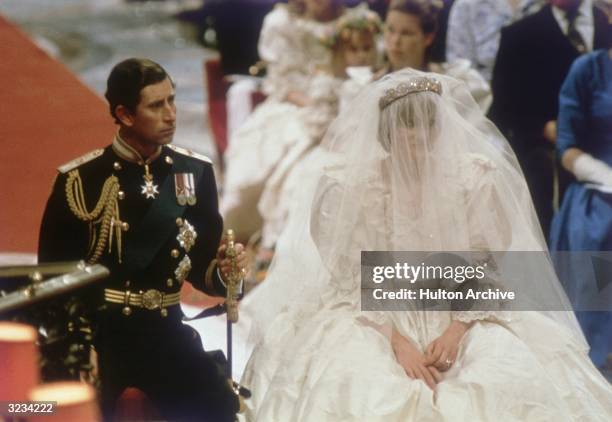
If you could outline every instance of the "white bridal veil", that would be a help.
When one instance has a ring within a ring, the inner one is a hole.
[[[586,348],[586,344],[546,252],[546,246],[523,175],[513,152],[496,127],[484,116],[464,85],[453,78],[403,69],[369,85],[333,123],[323,141],[320,161],[310,171],[292,208],[290,220],[277,245],[276,255],[265,281],[247,296],[242,306],[252,319],[251,341],[260,342],[277,317],[297,326],[322,309],[347,308],[382,326],[394,320],[392,311],[360,311],[361,251],[523,251],[540,252],[538,259],[507,267],[500,261],[496,279],[503,286],[520,290],[524,296],[520,311],[541,312],[564,328],[580,346]]]

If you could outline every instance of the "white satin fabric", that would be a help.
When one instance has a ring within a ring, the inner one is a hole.
[[[549,308],[538,311],[426,312],[417,307],[404,311],[361,312],[361,279],[360,252],[365,250],[396,251],[531,251],[544,254],[545,244],[519,163],[500,133],[486,118],[466,85],[455,78],[403,69],[367,86],[332,124],[319,150],[318,165],[311,168],[291,208],[289,221],[278,241],[276,253],[265,281],[247,296],[240,307],[247,320],[253,321],[250,340],[256,345],[241,381],[254,392],[245,418],[250,421],[552,421],[612,421],[612,388],[589,361],[586,343],[550,263],[545,261],[523,268],[500,268],[498,280],[511,290],[527,281],[530,295],[547,298]],[[393,328],[422,351],[454,320],[474,322],[461,341],[458,357],[435,390],[407,376],[395,358],[389,338]],[[410,86],[429,86],[412,92]]]
[[[273,319],[248,362],[242,382],[254,392],[245,418],[249,421],[382,421],[608,421],[612,416],[612,388],[591,363],[582,344],[564,327],[536,312],[510,312],[501,314],[490,312],[360,312],[360,290],[330,289],[322,293],[320,309],[299,313],[299,303],[291,303]],[[445,330],[452,319],[475,322],[462,340],[456,361],[433,391],[421,381],[409,378],[395,358],[389,339],[389,326],[394,327],[422,351]],[[476,198],[485,196],[494,168],[481,156],[469,155],[457,158],[465,162],[459,182],[449,179],[457,188],[448,199],[450,205],[467,200],[466,193]],[[385,227],[384,221],[377,221],[385,214],[379,211],[391,199],[383,186],[369,185],[364,196],[366,202],[354,236],[357,249],[367,249],[365,242],[385,234],[378,228]],[[334,211],[322,199],[318,227],[310,229],[324,235],[333,232]],[[260,312],[266,297],[275,293],[264,282],[259,293],[245,299],[244,312]],[[430,234],[415,227],[410,233],[411,242],[424,243]],[[339,197],[341,187],[331,180],[326,188],[327,197]],[[320,258],[311,255],[309,266],[324,265]],[[342,280],[347,268],[343,268],[331,276]],[[453,223],[448,220],[445,230],[454,230]],[[314,241],[322,246],[327,239],[319,238]],[[480,224],[476,215],[469,224]]]

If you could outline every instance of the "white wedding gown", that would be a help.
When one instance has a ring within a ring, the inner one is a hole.
[[[262,229],[262,247],[273,249],[289,218],[290,208],[295,201],[305,179],[312,177],[312,170],[317,168],[321,155],[325,153],[317,143],[310,140],[315,137],[304,137],[284,152],[284,156],[267,179],[264,186],[257,206],[259,213],[263,220]],[[325,121],[326,115],[328,124],[335,115],[334,111],[341,111],[347,109],[352,101],[359,93],[364,86],[371,82],[374,75],[368,68],[350,68],[346,70],[350,78],[334,88],[328,83],[328,91],[337,97],[337,110],[331,107],[316,106],[308,109],[304,115],[310,114],[316,116],[318,121]],[[452,63],[431,63],[429,67],[431,71],[453,77],[464,82],[483,113],[487,112],[492,100],[490,87],[477,71],[471,68],[470,62],[466,60],[457,60]],[[317,91],[322,91],[327,86],[315,80],[313,84]],[[277,139],[282,139],[282,133]]]
[[[371,249],[372,240],[387,237],[384,207],[389,207],[389,191],[379,183],[367,184],[363,185],[363,206],[352,236],[353,242],[347,254],[347,261],[329,271],[329,284],[319,300],[293,298],[272,321],[260,338],[246,368],[242,383],[253,391],[253,396],[247,403],[246,420],[272,422],[415,421],[612,421],[612,388],[591,363],[584,348],[566,328],[537,312],[513,312],[501,314],[490,312],[361,312],[359,278],[350,268],[359,266],[359,251]],[[421,381],[409,378],[396,359],[389,340],[389,327],[393,326],[422,351],[446,329],[452,319],[475,321],[462,340],[456,361],[433,391]],[[495,165],[476,153],[458,157],[460,174],[449,174],[446,201],[439,206],[448,207],[477,198],[480,203],[486,204],[491,181],[495,176]],[[326,193],[317,208],[320,212],[310,231],[320,255],[300,256],[303,281],[313,280],[325,265],[319,256],[326,256],[324,237],[333,231],[334,199],[342,194],[342,187],[330,179],[323,189]],[[277,293],[277,285],[265,282],[244,300],[242,308],[244,313],[266,312],[266,299]],[[405,234],[407,245],[413,244],[417,250],[428,250],[430,234],[415,226]],[[277,259],[291,261],[291,257],[282,256],[285,246],[295,240],[280,237]],[[440,222],[444,230],[463,230],[451,221]],[[483,224],[483,219],[476,213],[466,227]],[[406,216],[410,219],[411,202],[406,198]],[[303,245],[305,254],[311,245]]]

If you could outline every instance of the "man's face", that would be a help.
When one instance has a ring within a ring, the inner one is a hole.
[[[129,124],[127,124],[133,136],[140,142],[144,144],[164,145],[168,144],[172,141],[176,126],[175,90],[170,80],[167,77],[164,81],[144,87],[140,93],[140,101],[133,113],[129,113]]]

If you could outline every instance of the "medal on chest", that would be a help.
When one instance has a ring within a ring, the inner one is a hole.
[[[177,173],[174,175],[175,179],[175,191],[177,199],[178,204],[182,206],[187,204],[191,205],[195,205],[196,203],[195,187],[194,178],[192,173]]]
[[[145,197],[147,199],[155,199],[159,192],[158,187],[153,181],[153,177],[149,170],[148,164],[145,164],[145,174],[143,175],[144,183],[141,187],[141,192]]]

